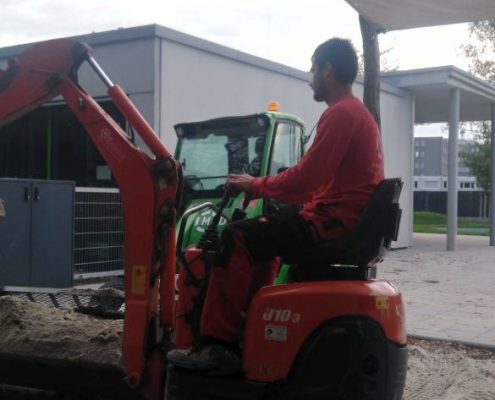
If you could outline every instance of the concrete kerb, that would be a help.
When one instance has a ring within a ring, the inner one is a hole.
[[[472,342],[469,341],[455,340],[430,336],[419,335],[413,334],[407,334],[407,337],[412,339],[425,340],[438,341],[454,343],[464,345],[470,347],[486,350],[493,351],[495,352],[495,345],[488,344],[484,343]]]

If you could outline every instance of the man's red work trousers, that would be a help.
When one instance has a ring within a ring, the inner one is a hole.
[[[296,249],[302,249],[315,243],[317,239],[312,224],[301,217],[297,211],[283,211],[268,216],[234,222],[226,227],[222,233],[219,247],[211,273],[206,297],[201,319],[201,335],[211,337],[230,342],[240,341],[243,314],[257,290],[262,287],[273,283],[279,264],[278,256],[284,256],[290,254]]]

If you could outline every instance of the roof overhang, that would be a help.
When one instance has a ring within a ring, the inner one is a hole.
[[[460,121],[485,121],[491,119],[491,105],[495,103],[495,86],[488,83],[470,74],[452,66],[447,66],[435,68],[421,69],[409,71],[398,71],[381,74],[381,80],[397,87],[408,90],[415,96],[415,124],[425,123],[448,122],[450,113],[450,97],[452,89],[460,89]]]
[[[396,30],[430,26],[468,22],[491,19],[495,19],[495,0],[346,0],[357,12],[369,21],[374,23],[384,30]]]

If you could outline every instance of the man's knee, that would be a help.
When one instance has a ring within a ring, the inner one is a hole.
[[[243,246],[248,253],[252,256],[254,256],[258,246],[252,246],[253,241],[255,242],[260,234],[259,229],[260,222],[259,218],[249,219],[237,221],[227,225],[221,233],[219,246],[218,246],[214,263],[220,267],[226,267],[229,263],[233,252],[236,246]]]
[[[215,257],[215,265],[219,267],[225,268],[229,264],[231,256],[235,246],[236,238],[241,234],[238,229],[235,228],[234,224],[230,224],[225,227],[221,233],[219,245],[216,252]]]

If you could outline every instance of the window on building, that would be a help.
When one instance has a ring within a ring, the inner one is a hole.
[[[447,188],[447,182],[445,181],[444,180],[443,185],[444,189]]]
[[[61,105],[49,105],[41,107],[27,114],[21,118],[0,129],[0,176],[30,179],[50,179],[75,181],[77,186],[96,186],[115,187],[116,183],[108,172],[106,163],[78,120],[66,104]],[[104,102],[100,105],[124,128],[126,122],[112,102]]]
[[[414,188],[418,188],[418,181],[414,181]]]

